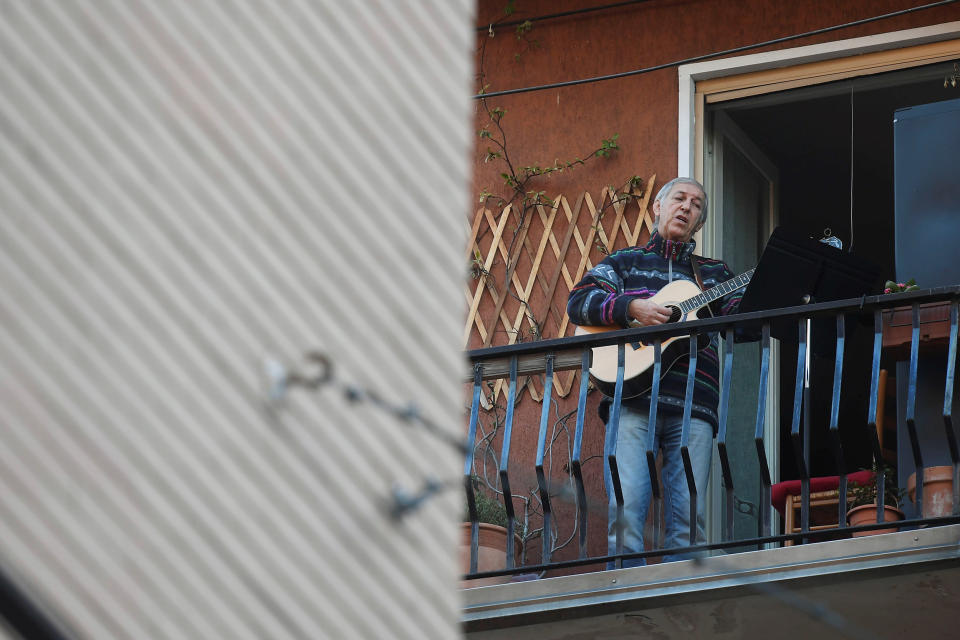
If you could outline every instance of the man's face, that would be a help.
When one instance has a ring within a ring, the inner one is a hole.
[[[704,195],[697,185],[684,183],[677,183],[663,199],[654,202],[653,209],[655,216],[659,216],[658,229],[660,235],[667,239],[677,241],[687,242],[701,226],[700,222]]]

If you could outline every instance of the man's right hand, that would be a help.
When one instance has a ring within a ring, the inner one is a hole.
[[[662,306],[650,299],[633,299],[628,306],[628,315],[644,326],[648,326],[662,324],[668,321],[671,316],[671,310],[666,307]]]

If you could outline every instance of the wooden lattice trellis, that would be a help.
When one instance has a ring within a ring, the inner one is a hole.
[[[648,207],[656,175],[649,177],[644,187],[634,187],[628,197],[605,186],[596,202],[588,192],[581,193],[571,208],[568,197],[560,195],[553,199],[553,205],[535,205],[525,216],[510,204],[496,214],[488,208],[480,208],[474,217],[465,260],[473,263],[474,280],[467,283],[465,294],[470,306],[463,338],[466,347],[474,348],[515,343],[520,340],[562,337],[574,332],[564,309],[569,292],[588,270],[607,253],[646,241],[653,229],[652,215]],[[578,372],[555,373],[555,391],[562,397],[567,397]],[[518,385],[518,397],[526,387],[534,400],[540,401],[541,393],[534,378],[527,378]],[[493,398],[499,397],[503,383],[499,381],[494,385]]]

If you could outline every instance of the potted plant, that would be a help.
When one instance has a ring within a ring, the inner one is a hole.
[[[914,279],[912,278],[903,283],[900,283],[889,280],[885,282],[884,289],[884,294],[901,293],[916,290],[919,288]]]
[[[953,465],[940,465],[923,468],[923,492],[922,517],[927,518],[949,516],[953,511]],[[908,477],[907,486],[907,496],[912,503],[915,499],[916,485],[916,474],[915,472]]]
[[[477,572],[498,570],[506,568],[507,529],[508,516],[503,503],[483,489],[483,482],[475,475],[472,480],[479,531],[478,559]],[[461,546],[461,564],[464,574],[469,573],[470,565],[472,524],[468,508],[465,506],[462,525],[463,539]],[[497,576],[485,578],[468,580],[462,583],[463,588],[510,582],[510,576]],[[521,547],[521,538],[515,534],[515,558],[519,559]]]
[[[877,523],[877,485],[875,480],[867,484],[852,483],[848,490],[848,507],[847,515],[848,527]],[[875,464],[873,470],[875,475],[882,472],[884,476],[884,522],[892,522],[905,519],[904,513],[898,508],[904,492],[897,486],[892,468],[884,464],[879,471]],[[899,531],[897,526],[892,528],[857,531],[852,533],[852,537],[858,537]]]

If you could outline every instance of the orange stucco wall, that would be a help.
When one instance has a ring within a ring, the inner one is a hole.
[[[527,51],[510,27],[496,30],[493,39],[481,32],[477,37],[478,50],[486,42],[483,68],[490,91],[539,85],[639,69],[836,25],[926,4],[917,0],[810,0],[790,2],[779,0],[653,0],[619,8],[534,23],[528,37],[537,39],[541,46]],[[507,109],[503,122],[515,160],[522,164],[545,162],[586,154],[602,139],[619,132],[621,149],[616,157],[544,182],[556,192],[571,192],[605,184],[618,184],[632,174],[670,176],[677,170],[677,72],[674,67],[638,76],[490,99],[492,104]],[[787,48],[960,20],[960,5],[948,5],[747,52]],[[585,7],[612,4],[604,0],[517,0],[515,13],[507,19],[531,18]],[[486,187],[493,191],[502,185],[498,167],[480,159],[485,145],[478,146],[474,183],[477,192]],[[479,0],[478,26],[503,18],[504,0]],[[487,121],[478,104],[477,129]]]

